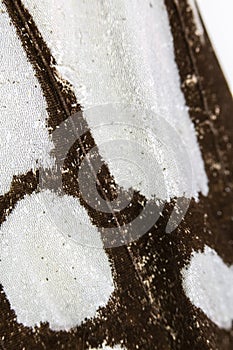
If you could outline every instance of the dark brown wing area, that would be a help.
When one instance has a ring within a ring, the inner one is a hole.
[[[195,27],[186,0],[173,1],[165,0],[174,39],[176,59],[181,79],[181,86],[197,132],[209,180],[210,191],[208,197],[200,197],[200,203],[192,201],[186,216],[178,228],[169,235],[164,232],[173,203],[166,205],[160,218],[147,234],[131,244],[107,249],[107,254],[112,262],[116,289],[107,307],[102,309],[98,318],[86,321],[83,325],[69,332],[54,332],[45,324],[34,331],[16,322],[15,316],[3,292],[1,293],[0,346],[5,349],[86,349],[99,346],[106,340],[109,345],[119,344],[123,339],[126,349],[133,349],[231,349],[233,345],[233,333],[221,330],[209,320],[203,312],[192,305],[184,294],[181,278],[181,269],[189,261],[192,250],[202,249],[206,243],[215,250],[227,264],[233,264],[233,223],[232,219],[233,187],[232,177],[233,167],[233,123],[231,119],[233,115],[233,103],[222,73],[208,38],[205,33],[205,44],[201,45],[199,37],[195,35]],[[80,111],[80,126],[86,123],[82,116],[81,109],[69,82],[59,80],[53,65],[55,61],[28,12],[19,1],[3,0],[27,55],[33,66],[47,102],[49,116],[48,127],[53,130],[71,115]],[[100,228],[106,227],[109,217],[100,214],[86,205],[80,196],[78,183],[74,181],[81,157],[96,145],[90,131],[76,142],[74,149],[80,148],[80,154],[71,149],[65,163],[70,172],[63,178],[65,193],[78,197],[88,212],[92,222]],[[19,184],[14,178],[10,192],[0,199],[1,222],[5,219],[8,208],[22,198],[25,194],[37,189],[39,175],[30,173],[20,179]],[[124,223],[126,213],[128,221],[140,212],[144,198],[135,192],[131,209],[123,214],[113,215],[113,225],[119,227]],[[109,186],[113,181],[106,165],[99,176],[99,187],[110,199],[115,196]],[[197,84],[187,84],[187,78],[195,74],[197,78]]]

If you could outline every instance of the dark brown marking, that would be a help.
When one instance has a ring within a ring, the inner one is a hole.
[[[191,116],[196,128],[210,183],[210,192],[207,198],[201,196],[199,204],[192,201],[185,219],[176,231],[169,235],[165,234],[166,223],[172,208],[167,205],[160,220],[150,231],[129,247],[120,247],[108,250],[108,254],[114,265],[114,275],[117,288],[107,307],[100,310],[100,317],[93,320],[89,320],[80,327],[70,332],[52,332],[46,324],[34,331],[17,323],[4,294],[1,294],[1,302],[2,318],[0,322],[0,336],[4,336],[3,345],[10,349],[87,349],[89,344],[93,347],[99,346],[106,338],[110,345],[117,344],[123,339],[127,349],[132,350],[136,348],[145,350],[190,349],[210,349],[229,350],[233,348],[233,331],[228,332],[221,330],[208,319],[201,310],[195,308],[187,299],[182,288],[180,270],[189,260],[192,249],[202,249],[206,243],[216,250],[226,263],[233,264],[233,223],[232,219],[233,187],[232,179],[233,167],[233,127],[230,118],[233,114],[232,99],[206,34],[205,35],[205,45],[201,45],[199,38],[194,33],[194,23],[186,1],[165,0],[168,12],[174,40],[176,59],[180,72],[181,84]],[[53,129],[71,113],[76,112],[68,109],[69,113],[65,115],[58,93],[47,80],[47,75],[36,71],[48,104],[49,115],[54,115],[47,122]],[[20,34],[24,25],[25,19],[20,19],[15,7],[20,6],[21,11],[25,11],[19,1],[5,1],[10,15]],[[64,91],[64,83],[56,83],[69,105],[75,98],[70,85],[66,83],[69,92]],[[68,178],[64,178],[66,192],[73,195],[78,195],[78,187]],[[189,74],[196,74],[199,83],[191,86],[185,83]],[[71,164],[75,157],[71,150],[65,165],[75,172],[77,168],[72,169]],[[32,63],[36,55],[27,53]],[[30,23],[33,33],[36,29],[30,17]],[[88,214],[100,224],[101,219]],[[40,42],[44,44],[42,39],[36,38]],[[227,186],[231,191],[224,191]],[[218,117],[213,121],[212,115]],[[46,59],[52,59],[49,54]],[[25,40],[21,37],[23,45]],[[33,47],[33,42],[29,44]],[[218,214],[220,209],[222,214]]]

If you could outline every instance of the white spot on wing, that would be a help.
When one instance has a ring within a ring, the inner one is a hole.
[[[214,250],[207,246],[205,246],[204,252],[193,252],[190,263],[187,268],[182,269],[183,281],[183,287],[186,294],[192,303],[199,308],[216,324],[221,328],[230,329],[232,325],[233,317],[233,266],[229,267],[227,266]]]
[[[80,324],[86,318],[94,317],[98,308],[106,305],[113,290],[113,283],[110,265],[101,240],[100,234],[95,226],[91,224],[88,215],[77,199],[67,196],[59,197],[48,190],[43,192],[27,196],[17,204],[14,210],[3,224],[0,230],[0,281],[12,308],[16,313],[17,321],[27,326],[33,327],[41,322],[49,322],[51,328],[55,330],[67,330]]]

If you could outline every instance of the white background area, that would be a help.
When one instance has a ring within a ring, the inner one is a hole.
[[[224,72],[230,88],[233,95],[233,0],[196,0],[203,19],[209,35],[216,52],[218,58]]]

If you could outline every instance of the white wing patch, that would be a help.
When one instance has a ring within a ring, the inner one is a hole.
[[[48,155],[53,147],[46,125],[46,118],[48,117],[46,109],[46,102],[39,84],[32,67],[28,61],[20,40],[17,36],[14,26],[10,24],[10,20],[8,15],[2,2],[0,2],[0,25],[1,29],[0,36],[0,94],[1,98],[0,103],[0,145],[1,149],[0,156],[0,196],[9,190],[13,175],[17,175],[26,173],[32,169],[36,169],[40,166],[51,167],[53,163],[53,159]]]
[[[127,188],[131,187],[138,190],[148,198],[158,197],[167,200],[175,196],[198,197],[199,191],[206,195],[208,191],[207,179],[193,124],[190,119],[180,87],[180,81],[177,66],[175,62],[173,41],[166,9],[163,0],[141,1],[131,0],[127,1],[121,0],[117,1],[61,0],[58,5],[56,0],[24,0],[23,2],[31,14],[57,62],[57,69],[63,77],[73,84],[77,99],[84,108],[84,113],[101,154],[107,163],[117,183]],[[161,193],[161,183],[154,174],[153,167],[157,154],[161,162],[160,166],[164,179],[166,194]],[[124,154],[116,153],[116,138],[120,145],[122,140],[126,142]],[[125,106],[132,106],[137,112],[125,117]],[[142,166],[138,158],[137,144],[145,155]],[[155,182],[151,185],[146,182],[147,177]],[[141,111],[148,112],[146,118],[143,118]],[[129,127],[132,123],[134,127],[129,136]],[[183,170],[177,175],[176,168]],[[187,157],[182,153],[185,148]],[[106,105],[105,113],[101,113]],[[160,132],[165,129],[165,134]]]
[[[86,318],[94,317],[98,308],[106,305],[114,288],[110,264],[102,243],[100,235],[96,227],[92,225],[85,209],[80,205],[78,200],[70,196],[59,197],[48,190],[40,193],[34,193],[20,201],[0,229],[0,281],[12,308],[16,314],[18,322],[22,323],[26,326],[33,327],[41,322],[49,322],[50,327],[54,330],[67,330],[80,324]]]
[[[187,296],[194,305],[199,308],[216,324],[221,328],[231,329],[233,318],[233,266],[228,267],[214,250],[207,246],[205,246],[204,252],[193,252],[190,263],[187,268],[184,268],[182,272],[183,278],[183,287]]]

